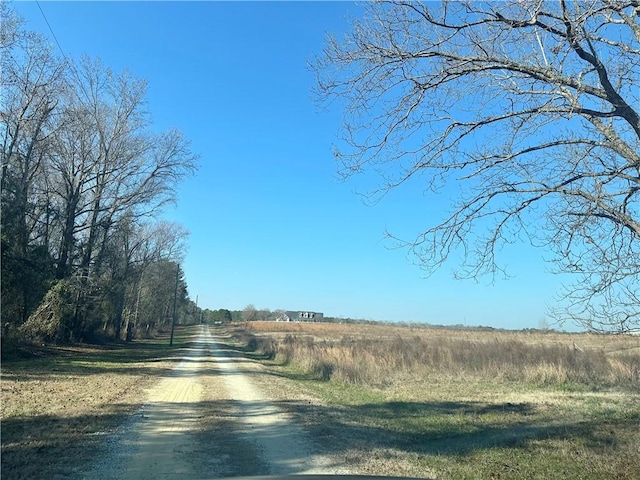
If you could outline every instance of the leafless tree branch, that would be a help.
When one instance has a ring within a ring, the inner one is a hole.
[[[454,251],[464,255],[456,274],[467,277],[502,272],[496,254],[503,245],[522,237],[550,251],[559,272],[575,274],[579,279],[563,296],[556,311],[558,319],[572,318],[587,328],[624,331],[638,325],[640,261],[640,124],[638,82],[640,75],[640,7],[636,1],[595,0],[591,2],[546,1],[485,3],[467,2],[418,2],[397,0],[367,3],[365,19],[355,22],[351,33],[339,41],[331,38],[313,66],[317,75],[316,95],[319,102],[338,102],[344,108],[343,143],[334,153],[345,178],[371,169],[383,180],[368,193],[373,202],[407,182],[421,182],[434,193],[458,191],[447,214],[413,240],[394,239],[413,253],[418,263],[430,273],[451,258]]]

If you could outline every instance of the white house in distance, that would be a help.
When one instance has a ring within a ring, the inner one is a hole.
[[[276,321],[281,322],[323,322],[323,313],[306,311],[286,311],[276,318]]]

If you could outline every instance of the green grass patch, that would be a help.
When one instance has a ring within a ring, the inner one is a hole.
[[[457,389],[451,385],[443,393],[427,384],[404,400],[393,391],[381,389],[371,391],[359,386],[338,382],[316,380],[303,381],[303,386],[329,406],[322,415],[324,425],[332,425],[336,437],[355,439],[360,451],[393,452],[395,460],[387,460],[384,473],[390,475],[405,474],[408,467],[411,474],[421,476],[421,472],[434,472],[438,478],[464,479],[511,478],[527,479],[570,478],[581,479],[640,479],[640,403],[637,396],[617,393],[577,394],[563,395],[552,389],[520,389],[522,393],[512,392],[507,402],[499,399],[505,387],[486,385],[470,399],[467,385],[459,385],[460,399],[451,394]],[[393,470],[394,463],[403,465],[403,471]],[[342,448],[353,448],[345,443]]]
[[[359,473],[457,479],[489,479],[493,478],[526,479],[640,479],[640,397],[634,368],[617,372],[617,363],[594,346],[592,350],[579,351],[543,344],[528,345],[508,337],[505,344],[496,336],[485,342],[457,341],[455,337],[410,342],[396,338],[324,342],[306,337],[299,341],[287,334],[276,342],[274,359],[268,366],[273,372],[294,382],[310,396],[318,399],[318,405],[286,403],[291,412],[307,425],[328,450],[350,457],[359,467]],[[331,375],[325,375],[319,366],[330,364]]]
[[[84,369],[109,369],[116,370],[130,364],[155,360],[175,356],[181,353],[188,348],[198,328],[190,325],[189,327],[178,327],[175,332],[173,345],[169,347],[169,334],[166,333],[150,339],[138,339],[133,342],[127,343],[120,342],[100,345],[84,344],[69,346],[23,346],[19,356],[7,359],[2,362],[3,374],[38,372],[44,374],[79,373]]]

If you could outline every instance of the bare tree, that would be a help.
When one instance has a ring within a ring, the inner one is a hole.
[[[256,321],[258,320],[258,311],[253,304],[249,304],[243,309],[242,314],[242,318],[245,322]]]
[[[189,144],[176,129],[159,134],[149,132],[150,119],[144,108],[147,83],[126,72],[117,74],[102,66],[100,62],[85,58],[78,68],[73,68],[73,87],[65,104],[66,127],[61,133],[50,162],[62,188],[59,192],[65,221],[60,252],[59,277],[63,277],[71,267],[70,262],[83,269],[92,264],[100,266],[109,237],[121,218],[149,216],[174,198],[175,186],[185,176],[195,171],[196,156],[189,150]],[[77,250],[76,258],[69,258],[69,251]]]
[[[41,193],[46,177],[44,172],[45,154],[50,144],[52,135],[59,126],[56,117],[58,98],[65,86],[65,65],[56,57],[42,36],[21,30],[21,21],[3,2],[0,6],[0,89],[1,93],[0,110],[1,181],[2,217],[2,271],[3,317],[6,322],[21,324],[45,294],[52,267],[47,249],[51,225],[47,200]]]
[[[398,1],[367,3],[365,16],[343,40],[331,38],[313,66],[317,74],[317,94],[320,102],[339,100],[344,107],[344,149],[334,151],[345,178],[373,169],[383,181],[369,193],[374,201],[405,182],[420,180],[428,193],[455,193],[451,209],[414,239],[398,243],[407,247],[429,273],[459,252],[464,254],[456,273],[463,278],[502,272],[497,253],[503,245],[523,239],[551,251],[556,271],[577,275],[554,313],[559,321],[572,320],[589,329],[622,332],[640,327],[640,206],[640,126],[638,82],[640,78],[640,4],[637,0],[543,1],[520,0],[503,2],[430,2]]]
[[[188,234],[185,228],[179,224],[168,222],[148,223],[150,222],[138,223],[135,218],[128,216],[126,221],[121,221],[108,242],[106,258],[110,279],[109,293],[113,304],[112,314],[104,325],[104,331],[111,330],[115,338],[120,338],[121,328],[125,322],[130,336],[136,330],[149,331],[157,323],[147,320],[142,326],[140,320],[146,317],[140,310],[143,290],[146,290],[146,299],[150,298],[159,303],[167,300],[151,289],[145,279],[158,263],[180,262],[184,256],[185,244]],[[174,284],[173,280],[169,282],[170,286]]]
[[[175,258],[181,255],[186,232],[175,224],[157,223],[153,226],[147,223],[151,216],[174,198],[176,186],[181,179],[195,171],[197,155],[192,153],[188,142],[177,129],[159,133],[151,131],[151,119],[146,109],[146,83],[128,72],[116,73],[105,67],[99,61],[86,58],[79,62],[58,58],[50,44],[40,35],[22,29],[22,20],[1,1],[0,44],[0,140],[2,167],[2,280],[3,320],[35,338],[41,336],[58,341],[86,340],[102,326],[119,336],[124,311],[138,311],[143,296],[154,313],[165,315],[166,306],[159,310],[157,284],[166,279],[168,271],[176,272]],[[142,296],[144,270],[148,270],[147,295]]]

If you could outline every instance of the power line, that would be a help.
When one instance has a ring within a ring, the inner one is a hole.
[[[35,0],[35,1],[48,28],[58,48],[61,53],[64,60],[63,65],[69,69],[75,76],[79,78],[79,74],[74,65],[69,59],[66,53],[62,48],[60,43],[52,28],[50,23],[47,18],[42,8],[39,0]]]
[[[60,51],[65,59],[66,60],[68,60],[66,55],[59,42],[46,16],[40,4],[39,0],[36,0],[36,3],[48,28],[54,40]]]

